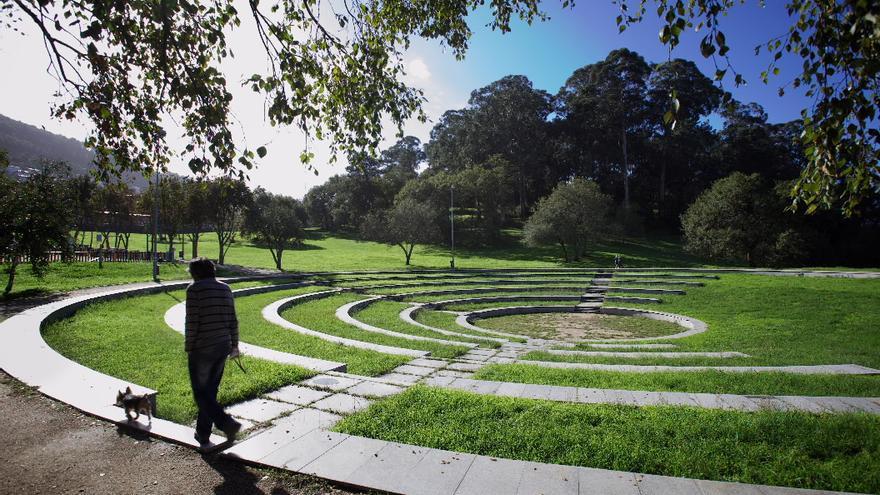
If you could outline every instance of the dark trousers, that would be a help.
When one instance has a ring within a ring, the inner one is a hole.
[[[202,439],[207,440],[210,436],[214,424],[221,430],[228,428],[234,421],[231,416],[225,413],[217,401],[217,395],[229,351],[227,346],[215,346],[210,348],[196,350],[189,353],[188,366],[191,384],[195,401],[198,407],[198,415],[196,427],[196,434]]]

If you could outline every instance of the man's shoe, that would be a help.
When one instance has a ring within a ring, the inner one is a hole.
[[[200,436],[198,433],[194,433],[194,438],[199,445],[198,450],[201,452],[205,452],[209,450],[212,446],[210,441],[210,437],[205,438]]]
[[[226,436],[227,442],[231,443],[234,442],[238,434],[242,427],[242,424],[234,420],[230,420],[232,421],[228,427],[222,430]]]

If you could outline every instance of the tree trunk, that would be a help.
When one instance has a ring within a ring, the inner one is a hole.
[[[13,287],[18,261],[17,257],[13,257],[12,261],[8,270],[8,277],[7,284],[4,291],[4,296],[8,296],[11,291]]]
[[[568,254],[565,243],[561,240],[559,243],[562,249],[563,254],[563,258],[565,262],[569,262]]]
[[[192,256],[194,259],[198,258],[198,249],[199,239],[201,234],[197,232],[198,233],[195,233],[191,234],[192,244]]]
[[[283,248],[279,248],[277,251],[277,256],[273,256],[275,259],[276,263],[276,267],[279,271],[283,271],[282,266],[282,264]]]
[[[630,202],[630,196],[628,174],[629,170],[626,128],[622,122],[621,131],[623,163],[623,174],[624,196],[624,208],[628,211]]]
[[[667,167],[665,159],[661,159],[661,167],[659,185],[658,211],[657,216],[661,219],[663,214],[666,190],[665,186],[666,176],[666,171]]]
[[[225,242],[224,237],[221,233],[217,232],[219,248],[218,259],[218,263],[223,266],[225,259],[225,251],[224,246]]]

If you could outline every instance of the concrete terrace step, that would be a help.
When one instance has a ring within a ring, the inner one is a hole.
[[[786,411],[799,411],[815,413],[836,413],[859,412],[880,415],[880,397],[771,396],[761,396],[722,394],[621,390],[529,384],[478,380],[463,378],[431,377],[424,381],[424,385],[471,392],[476,394],[590,404],[601,403],[640,406],[668,405],[743,411],[773,410]]]
[[[408,356],[415,358],[428,356],[430,352],[383,345],[340,337],[300,326],[289,321],[282,317],[280,313],[290,306],[318,297],[324,297],[343,292],[342,288],[333,290],[296,296],[279,300],[265,307],[262,312],[264,319],[281,327],[306,335],[315,337],[342,345],[375,351],[388,354]]]
[[[600,364],[588,363],[517,360],[515,364],[524,364],[552,368],[601,370],[608,371],[645,373],[660,372],[696,372],[710,370],[735,373],[772,372],[780,373],[803,374],[863,375],[880,375],[880,370],[869,368],[854,364],[826,365],[759,366],[685,366],[655,365]]]
[[[335,314],[337,318],[345,323],[356,327],[364,331],[381,334],[408,340],[430,342],[446,345],[455,346],[462,346],[472,348],[478,347],[480,344],[433,338],[397,332],[367,324],[353,317],[352,313],[366,307],[374,302],[384,299],[384,296],[376,296],[346,304],[338,308]]]
[[[714,358],[726,359],[731,358],[746,358],[751,356],[741,352],[732,351],[714,352],[700,352],[696,351],[688,352],[622,352],[600,351],[561,350],[557,349],[548,349],[543,352],[550,354],[568,356],[605,357],[611,357],[637,359],[642,358],[689,358],[693,357]]]
[[[243,354],[279,363],[299,366],[309,370],[322,372],[331,371],[346,371],[346,364],[282,352],[240,341],[239,348]],[[181,302],[169,309],[165,314],[165,321],[167,325],[179,333],[184,334],[186,313],[185,302]],[[233,296],[238,297],[267,292],[269,287],[275,290],[287,289],[296,284],[283,284],[285,285],[244,289],[233,291]]]
[[[508,342],[508,339],[487,336],[459,333],[426,325],[415,320],[413,316],[416,312],[426,307],[425,305],[416,304],[403,309],[399,314],[399,318],[403,321],[409,324],[437,332],[443,334],[454,336],[472,338],[502,343]]]

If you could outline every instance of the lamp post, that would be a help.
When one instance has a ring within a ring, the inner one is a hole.
[[[153,268],[152,273],[154,282],[159,282],[159,269],[157,251],[158,230],[159,212],[159,201],[160,197],[159,192],[160,177],[158,167],[154,173],[155,177],[155,192],[153,214],[153,244],[152,248]]]
[[[450,189],[450,228],[451,250],[451,256],[450,267],[453,271],[455,268],[455,254],[454,231],[454,185],[452,185]]]

